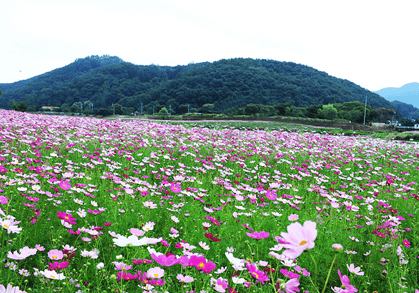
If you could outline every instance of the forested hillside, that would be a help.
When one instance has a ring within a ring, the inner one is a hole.
[[[392,104],[399,109],[399,113],[400,113],[402,117],[413,119],[418,119],[419,117],[419,109],[410,104],[405,103],[397,100],[393,101],[390,103]]]
[[[275,105],[288,103],[296,107],[307,107],[311,105],[321,105],[354,101],[364,102],[368,94],[368,104],[373,108],[398,109],[385,99],[349,81],[336,78],[310,67],[290,62],[281,62],[272,60],[232,59],[178,66],[136,65],[122,61],[119,57],[102,56],[104,57],[93,56],[80,59],[69,65],[33,78],[28,81],[22,81],[18,84],[0,84],[0,88],[3,92],[0,101],[0,107],[11,109],[12,104],[22,101],[32,109],[37,109],[43,106],[71,107],[74,103],[90,101],[96,110],[109,108],[113,103],[139,111],[142,103],[144,112],[151,112],[154,106],[156,111],[163,106],[175,113],[186,113],[188,108],[192,111],[201,111],[204,105],[212,105],[209,111],[222,112],[249,104]]]

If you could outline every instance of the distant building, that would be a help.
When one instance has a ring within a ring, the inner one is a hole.
[[[42,106],[41,109],[41,111],[55,111],[55,110],[60,108],[61,107],[49,106]]]

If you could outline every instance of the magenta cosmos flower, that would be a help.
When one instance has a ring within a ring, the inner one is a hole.
[[[297,258],[303,251],[307,249],[311,249],[315,246],[314,241],[316,239],[317,235],[316,223],[311,221],[306,221],[303,226],[298,222],[290,224],[287,228],[288,233],[282,232],[281,235],[284,241],[288,242],[280,245],[287,249],[281,254],[287,257],[293,259]]]
[[[358,292],[358,290],[353,286],[348,283],[350,283],[350,279],[345,275],[342,277],[340,270],[338,268],[338,272],[341,282],[342,282],[342,286],[344,289],[345,290],[341,290],[341,288],[337,287],[332,287],[333,292],[348,293]]]
[[[172,181],[170,188],[171,191],[175,193],[178,193],[182,191],[182,188],[181,188],[179,183],[173,183]]]
[[[296,278],[292,278],[285,283],[282,280],[278,279],[278,283],[277,281],[276,287],[279,292],[280,293],[293,293],[300,292],[300,291],[298,287],[300,284],[298,279]]]
[[[263,284],[264,284],[264,281],[268,281],[270,279],[267,277],[267,273],[264,272],[260,270],[258,270],[256,266],[248,263],[246,263],[246,267],[250,274],[259,281]]]
[[[4,196],[0,196],[0,204],[7,204],[8,202],[6,197]]]
[[[64,221],[73,225],[76,225],[76,219],[70,214],[68,214],[65,212],[58,211],[57,216],[60,219],[64,220]]]
[[[256,232],[250,233],[246,232],[246,235],[249,237],[256,239],[263,239],[269,237],[269,233],[264,231],[259,232],[255,231]]]
[[[175,258],[177,257],[175,255],[171,255],[167,256],[163,254],[157,256],[156,254],[152,253],[151,256],[155,262],[163,266],[171,266],[179,263],[179,260]]]
[[[197,270],[201,270],[208,274],[213,270],[217,267],[216,266],[213,262],[209,261],[207,261],[204,257],[200,257],[195,255],[192,255],[189,260],[189,264],[190,266],[194,266]]]
[[[59,184],[59,185],[63,190],[67,190],[71,188],[71,183],[70,185],[69,181],[65,180],[66,181],[61,181]]]
[[[267,190],[265,195],[268,199],[273,200],[277,199],[277,193],[276,195],[275,191],[269,190]]]

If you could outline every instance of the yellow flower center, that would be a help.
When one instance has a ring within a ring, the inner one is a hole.
[[[252,275],[253,273],[254,277],[258,279],[259,277],[257,273],[253,272]]]
[[[154,274],[154,277],[157,278],[159,276],[156,272],[156,274]]]
[[[300,246],[306,244],[308,242],[304,240],[300,242]]]
[[[70,218],[67,216],[64,218],[67,220]]]
[[[55,259],[58,257],[54,255],[51,257]]]
[[[4,225],[4,226],[7,230],[9,227],[8,225]]]
[[[198,266],[201,268],[204,268],[205,264],[201,262],[201,264],[200,262]]]
[[[52,276],[50,277],[55,279],[55,276],[54,275],[50,275]]]

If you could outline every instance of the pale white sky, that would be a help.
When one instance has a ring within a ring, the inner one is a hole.
[[[269,59],[294,62],[310,66],[334,76],[352,81],[367,89],[374,91],[386,87],[399,87],[407,83],[419,81],[419,18],[417,14],[419,1],[355,0],[348,1],[338,0],[329,1],[319,0],[300,1],[296,0],[277,1],[217,0],[206,1],[200,0],[14,0],[1,3],[0,30],[0,83],[6,83],[28,78],[66,65],[86,56],[106,54],[119,57],[128,62],[141,65],[179,65],[239,57]]]

